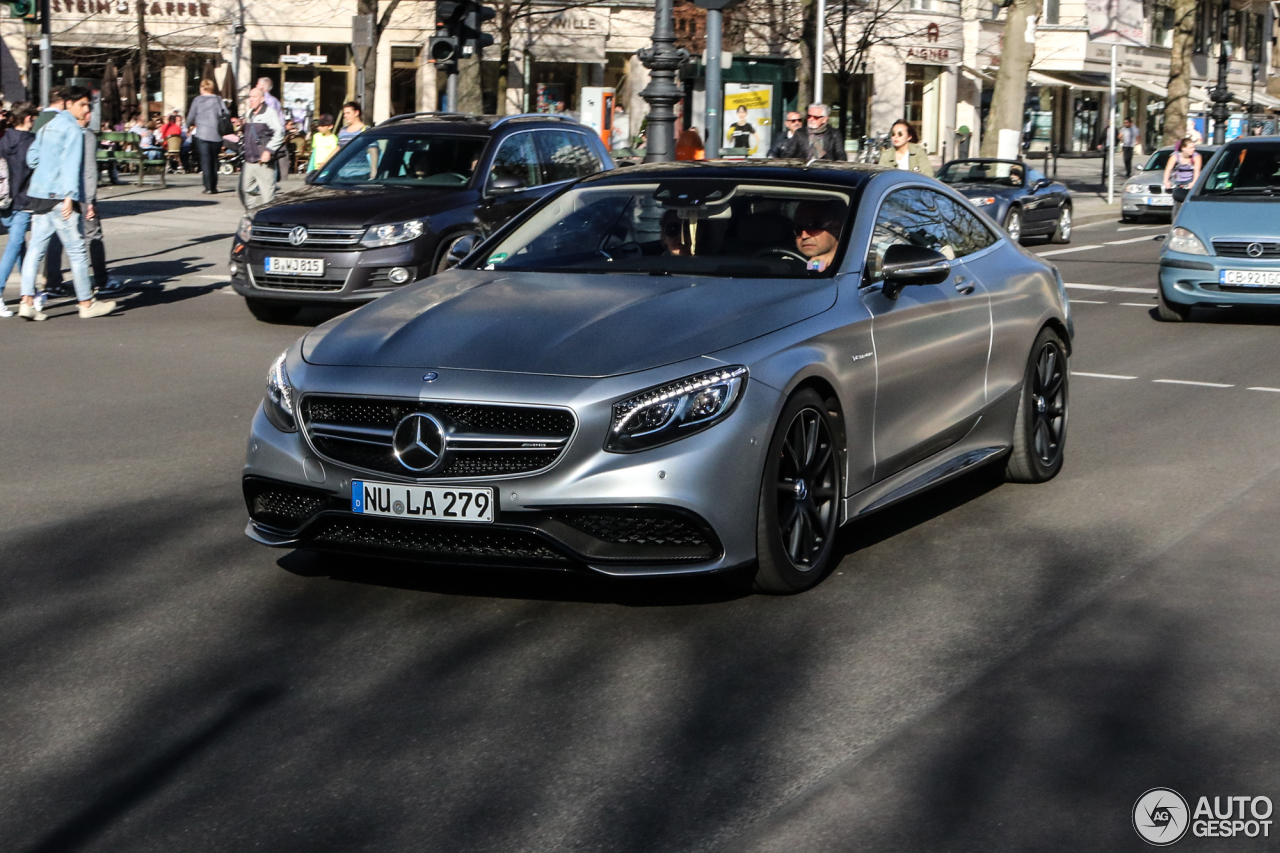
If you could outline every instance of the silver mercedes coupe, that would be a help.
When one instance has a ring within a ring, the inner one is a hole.
[[[1012,481],[1043,482],[1064,464],[1072,325],[1062,280],[1053,267],[1028,254],[948,186],[912,173],[852,164],[702,162],[640,166],[583,179],[522,214],[447,270],[311,330],[279,357],[269,370],[265,398],[253,422],[243,480],[251,537],[266,545],[407,558],[430,563],[524,566],[635,576],[742,571],[761,592],[792,593],[811,588],[830,570],[839,527],[982,466]]]

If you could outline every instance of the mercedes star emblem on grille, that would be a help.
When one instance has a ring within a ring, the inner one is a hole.
[[[407,416],[400,421],[394,430],[392,442],[394,455],[405,468],[416,473],[424,473],[434,469],[442,463],[445,453],[447,441],[443,426],[434,416],[423,413],[415,413]]]
[[[1248,245],[1245,252],[1251,257],[1256,258],[1262,256],[1264,249],[1261,243],[1253,242]]]
[[[288,239],[291,245],[298,246],[306,242],[308,238],[308,232],[305,226],[296,226],[289,234]]]

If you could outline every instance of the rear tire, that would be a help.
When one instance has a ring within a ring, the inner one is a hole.
[[[1158,290],[1158,303],[1156,309],[1158,318],[1164,322],[1184,322],[1189,320],[1192,307],[1172,302],[1166,299],[1162,285]]]
[[[756,591],[778,594],[794,594],[810,589],[826,577],[839,524],[841,498],[839,421],[828,404],[812,389],[803,389],[789,400],[772,435],[764,467],[757,518],[757,568],[752,586]]]
[[[1012,482],[1039,483],[1052,479],[1061,469],[1064,457],[1068,410],[1068,391],[1069,367],[1065,344],[1055,331],[1047,327],[1038,334],[1029,357],[1015,423],[1011,450],[1006,467],[1006,479]]]
[[[246,298],[246,304],[251,314],[258,320],[269,323],[284,323],[293,320],[300,311],[301,306],[271,302]]]
[[[1021,242],[1023,227],[1023,217],[1021,207],[1013,206],[1006,215],[1003,225],[1005,230],[1013,241],[1019,243]]]
[[[1051,239],[1052,243],[1065,244],[1069,243],[1073,229],[1072,214],[1072,208],[1069,204],[1064,206]]]

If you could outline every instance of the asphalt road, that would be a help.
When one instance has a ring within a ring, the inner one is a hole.
[[[117,197],[103,205],[116,271],[152,285],[128,297],[121,316],[81,323],[68,305],[43,324],[0,321],[0,363],[5,364],[0,555],[0,850],[39,853],[74,851],[983,851],[1147,849],[1130,825],[1132,804],[1146,789],[1166,785],[1187,796],[1280,795],[1273,709],[1280,707],[1279,530],[1277,314],[1206,312],[1197,324],[1158,324],[1153,315],[1157,228],[1122,230],[1113,221],[1081,226],[1070,252],[1054,255],[1071,287],[1077,329],[1067,466],[1046,486],[997,486],[975,476],[845,530],[839,569],[813,592],[789,598],[739,597],[707,582],[620,583],[515,572],[427,569],[268,550],[248,541],[238,479],[247,429],[270,361],[306,327],[261,325],[221,285],[235,204],[182,189]],[[1187,838],[1178,850],[1273,849],[1273,840]]]

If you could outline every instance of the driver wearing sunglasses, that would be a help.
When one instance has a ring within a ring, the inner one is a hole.
[[[793,227],[797,251],[808,259],[807,269],[814,271],[825,271],[832,262],[839,246],[839,233],[847,212],[845,204],[835,201],[803,201],[797,207],[793,221]]]

